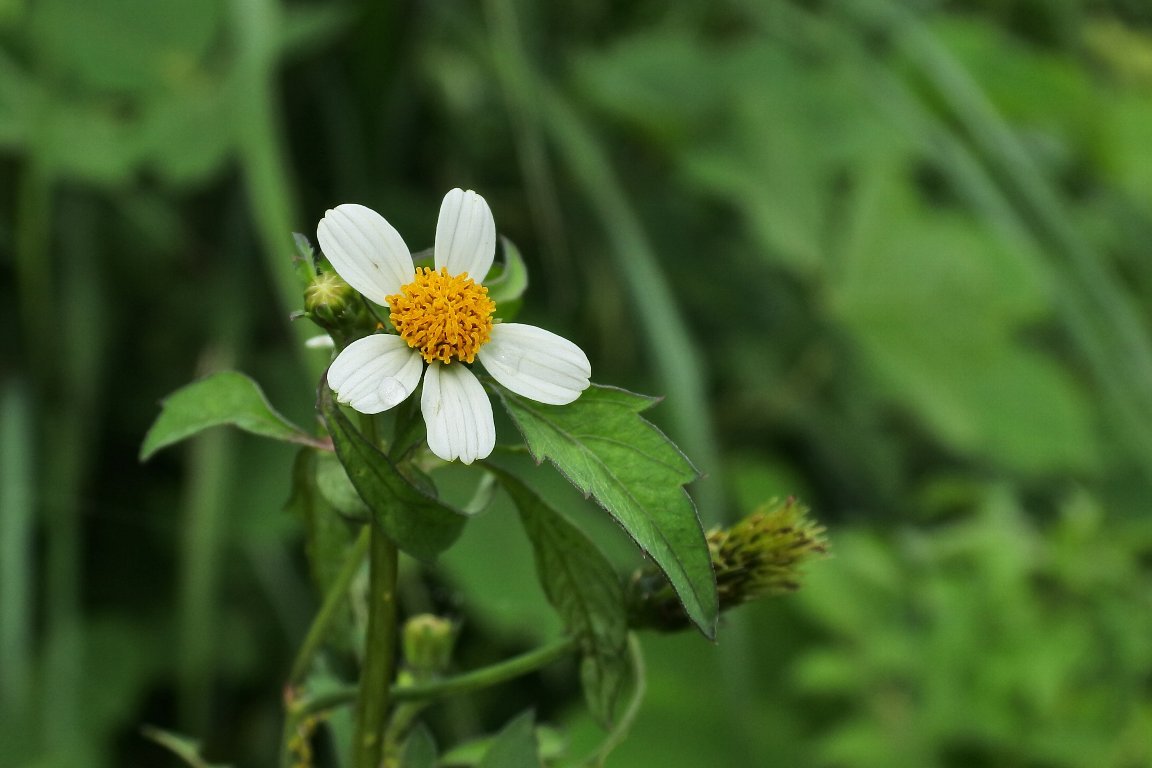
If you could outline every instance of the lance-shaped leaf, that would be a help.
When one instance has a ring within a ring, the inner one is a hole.
[[[416,487],[405,478],[394,463],[357,430],[340,410],[326,384],[321,384],[318,399],[318,408],[331,436],[336,455],[355,489],[381,527],[400,549],[418,559],[429,561],[454,542],[467,518]]]
[[[716,586],[708,546],[694,504],[682,486],[698,477],[694,466],[662,432],[639,415],[656,400],[615,388],[593,385],[576,402],[562,406],[543,405],[500,388],[496,389],[538,463],[548,458],[571,483],[606,509],[667,576],[691,619],[707,637],[713,637],[718,611]]]
[[[501,470],[492,468],[518,509],[523,526],[533,545],[538,574],[547,598],[562,618],[568,631],[579,639],[583,656],[580,675],[591,712],[606,726],[612,723],[617,702],[628,678],[627,637],[627,621],[624,591],[619,577],[609,562],[589,538],[516,478]]]
[[[174,392],[162,402],[162,411],[147,433],[139,454],[140,461],[146,460],[159,450],[211,427],[223,425],[232,425],[250,433],[292,443],[317,447],[326,447],[323,443],[290,422],[272,408],[257,383],[245,375],[234,371],[225,371],[207,376]]]

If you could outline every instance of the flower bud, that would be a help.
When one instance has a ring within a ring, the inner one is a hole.
[[[708,533],[707,538],[716,580],[721,611],[763,597],[794,591],[800,587],[802,566],[813,558],[828,553],[824,527],[807,518],[808,509],[793,498],[784,501],[772,500],[729,528],[716,528]],[[685,628],[690,624],[677,596],[662,574],[654,569],[644,569],[635,573],[629,585],[629,606],[630,622],[633,626],[672,630]]]
[[[305,290],[305,310],[316,316],[328,320],[332,320],[346,308],[355,296],[355,292],[343,279],[333,272],[322,272],[314,277]]]
[[[408,670],[416,680],[434,677],[446,670],[450,662],[456,637],[456,628],[452,621],[429,614],[421,614],[411,618],[405,623],[402,633],[402,643]]]

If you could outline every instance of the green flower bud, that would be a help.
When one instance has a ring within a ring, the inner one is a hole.
[[[433,678],[445,671],[450,663],[456,636],[456,628],[452,621],[429,614],[422,614],[411,618],[405,623],[402,633],[403,649],[408,670],[416,680]]]
[[[803,566],[812,559],[827,554],[827,545],[824,527],[807,518],[808,509],[793,498],[768,502],[730,528],[716,528],[708,533],[707,540],[716,577],[720,607],[722,611],[759,598],[794,591],[800,587]],[[629,606],[630,622],[633,626],[670,630],[686,628],[690,623],[674,591],[659,571],[649,568],[635,572],[629,586]]]
[[[316,316],[331,320],[341,313],[352,301],[357,293],[340,277],[335,272],[324,272],[315,276],[305,290],[305,310]]]

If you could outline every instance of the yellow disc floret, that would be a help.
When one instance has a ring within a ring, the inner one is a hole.
[[[417,269],[414,281],[401,287],[401,293],[386,297],[391,310],[391,322],[410,347],[419,350],[425,361],[448,363],[455,359],[472,364],[478,349],[490,339],[495,304],[487,295],[488,289],[472,280],[465,272],[451,277],[444,266],[438,272],[425,267]]]

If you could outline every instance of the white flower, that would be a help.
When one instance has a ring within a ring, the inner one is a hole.
[[[481,383],[466,365],[478,358],[490,375],[510,391],[543,403],[561,405],[574,401],[589,385],[590,363],[581,348],[556,334],[530,325],[491,322],[495,306],[482,283],[492,265],[495,251],[495,223],[486,201],[476,192],[453,189],[443,199],[436,230],[433,269],[415,269],[408,247],[395,229],[381,215],[361,205],[344,204],[326,212],[316,232],[322,250],[340,277],[376,304],[388,306],[399,335],[374,334],[350,343],[331,364],[327,378],[339,401],[370,415],[392,408],[412,394],[424,378],[421,404],[430,450],[445,461],[459,459],[466,464],[488,456],[496,445],[492,407]]]

